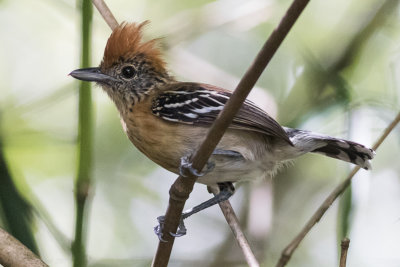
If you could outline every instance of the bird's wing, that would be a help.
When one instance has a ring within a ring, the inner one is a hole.
[[[158,96],[154,100],[152,104],[152,110],[153,114],[167,121],[197,125],[211,125],[218,115],[231,95],[229,91],[216,87],[210,85],[194,83],[175,83],[166,86]],[[241,108],[234,118],[229,128],[253,131],[280,138],[292,144],[284,129],[271,117],[264,111],[247,99]]]

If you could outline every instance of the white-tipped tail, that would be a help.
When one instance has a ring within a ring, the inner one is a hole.
[[[285,130],[296,148],[297,148],[305,152],[310,152],[322,154],[326,156],[353,163],[367,170],[371,170],[371,165],[369,161],[375,156],[375,151],[362,145],[351,141],[345,140],[301,130],[285,128]]]

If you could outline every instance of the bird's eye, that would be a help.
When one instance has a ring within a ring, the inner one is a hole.
[[[122,73],[123,77],[128,78],[126,79],[132,78],[135,74],[135,69],[131,66],[127,66],[122,69]]]

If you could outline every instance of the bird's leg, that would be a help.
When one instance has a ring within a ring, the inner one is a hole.
[[[178,229],[176,233],[169,233],[175,237],[179,237],[185,235],[187,231],[183,220],[194,214],[212,206],[221,202],[227,200],[234,194],[235,190],[234,186],[233,186],[232,182],[226,182],[222,183],[218,183],[220,191],[219,193],[210,199],[190,209],[183,212],[181,216],[180,223]],[[154,229],[155,233],[159,237],[160,241],[164,241],[162,238],[162,233],[164,221],[165,220],[164,216],[159,216],[157,219],[159,223]]]
[[[210,199],[192,208],[187,210],[182,213],[182,220],[183,220],[194,214],[221,202],[227,200],[234,194],[235,190],[235,188],[232,182],[225,182],[223,183],[218,183],[219,188],[220,192]]]
[[[232,182],[225,182],[223,183],[218,183],[219,188],[220,192],[212,198],[182,213],[182,214],[178,228],[177,233],[169,233],[173,236],[177,237],[185,235],[187,230],[184,224],[183,220],[196,213],[207,208],[226,200],[230,198],[234,194],[235,189]],[[190,162],[190,156],[186,156],[181,158],[181,164],[179,170],[181,176],[186,177],[188,176],[188,172],[195,176],[200,177],[205,175],[213,170],[215,166],[215,163],[209,160],[204,171],[200,172],[193,168]],[[216,149],[211,154],[215,156],[220,156],[227,157],[238,160],[244,160],[244,157],[238,152],[230,150]],[[157,219],[159,224],[154,228],[155,234],[159,237],[160,241],[166,241],[162,239],[162,235],[165,218],[164,216],[158,216]]]

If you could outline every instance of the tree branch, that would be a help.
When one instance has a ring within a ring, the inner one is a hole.
[[[23,266],[38,267],[42,267],[49,266],[41,260],[30,250],[20,242],[4,230],[0,228],[0,265],[5,266]]]
[[[278,26],[271,35],[244,76],[214,123],[209,130],[205,139],[193,156],[191,158],[192,166],[197,170],[202,170],[207,161],[237,112],[246,98],[248,94],[273,56],[309,1],[310,0],[295,0],[290,7]],[[169,203],[165,217],[164,232],[163,238],[168,242],[159,242],[158,248],[153,262],[153,266],[166,266],[169,260],[174,240],[174,238],[169,233],[176,232],[184,205],[191,192],[196,181],[196,177],[192,176],[186,177],[179,176],[175,183],[171,186]]]
[[[360,170],[360,166],[355,166],[346,179],[335,188],[332,192],[321,205],[306,224],[299,234],[295,237],[283,251],[280,259],[276,266],[277,267],[281,267],[285,266],[300,243],[316,223],[319,222],[322,217],[332,204],[345,189],[349,186],[352,179],[356,173]],[[375,143],[372,148],[376,151],[382,143],[399,122],[400,120],[400,111],[395,118],[385,130]]]
[[[248,241],[241,227],[238,219],[229,201],[225,201],[218,203],[221,209],[227,222],[230,227],[235,238],[245,257],[248,266],[253,267],[258,267],[260,266],[253,252],[252,251]],[[215,195],[219,192],[210,186],[211,191]]]

